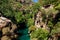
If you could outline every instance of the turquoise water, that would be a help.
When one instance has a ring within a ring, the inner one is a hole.
[[[30,40],[30,37],[28,33],[28,28],[26,28],[22,30],[19,30],[19,33],[22,35],[19,35],[18,40]]]

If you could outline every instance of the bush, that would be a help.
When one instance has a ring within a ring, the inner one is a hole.
[[[35,30],[35,31],[31,33],[31,38],[38,38],[38,40],[47,40],[48,32],[47,30],[43,29],[37,29],[39,30]]]

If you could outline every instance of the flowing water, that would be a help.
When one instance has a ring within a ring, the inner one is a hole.
[[[18,40],[30,40],[30,38],[28,32],[28,28],[23,29],[25,30],[19,30],[19,34],[20,32],[21,34],[18,38]]]
[[[20,27],[18,33],[20,34],[18,38],[18,40],[30,40],[30,37],[28,33],[28,28],[26,24],[26,23],[23,22],[23,23],[18,24],[22,27]]]

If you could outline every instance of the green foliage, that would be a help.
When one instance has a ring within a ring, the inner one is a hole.
[[[51,35],[55,34],[56,33],[60,33],[60,22],[58,22],[54,27],[51,33]]]
[[[59,10],[60,10],[60,2],[55,8]]]
[[[46,5],[51,4],[56,5],[60,3],[60,0],[39,0],[40,4],[42,5]]]
[[[38,40],[40,39],[41,40],[47,40],[48,32],[47,30],[43,29],[37,29],[39,30],[35,30],[35,31],[31,33],[31,37],[34,38],[38,38]]]
[[[23,3],[17,2],[16,0],[0,0],[0,13],[2,13],[2,15],[11,19],[11,18],[15,18],[11,20],[14,20],[14,22],[16,22],[18,24],[18,23],[25,22],[27,27],[28,26],[29,27],[29,31],[34,30],[31,34],[31,36],[32,38],[38,38],[38,40],[40,39],[40,40],[47,40],[47,38],[49,33],[48,32],[47,30],[44,30],[44,29],[38,29],[38,30],[35,30],[36,28],[35,26],[31,26],[34,25],[34,16],[38,11],[41,11],[42,12],[42,18],[43,18],[43,20],[45,21],[45,20],[48,20],[48,24],[47,25],[48,27],[52,27],[53,28],[51,32],[51,34],[57,33],[60,32],[59,30],[60,30],[60,25],[59,24],[60,24],[60,22],[58,21],[57,24],[55,26],[54,23],[52,23],[53,19],[52,16],[55,15],[58,13],[58,11],[60,11],[60,0],[39,0],[39,2],[38,3],[31,3],[31,0],[28,1],[28,0],[25,0],[26,3],[25,4],[22,4]],[[41,9],[42,7],[47,5],[49,4],[54,6],[52,6],[53,8],[47,8],[49,10]],[[30,3],[34,5],[30,6]],[[48,15],[48,18],[45,17]],[[54,19],[57,20],[57,19]],[[52,14],[54,14],[52,15]],[[49,20],[48,19],[49,19]],[[53,25],[54,25],[54,26]]]
[[[35,9],[39,9],[40,8],[40,4],[39,3],[35,3],[37,4],[34,4],[33,8]]]
[[[30,17],[27,21],[27,25],[30,26],[34,24],[34,20],[31,18]]]
[[[29,31],[35,31],[36,30],[36,26],[33,26],[33,25],[29,27]]]
[[[16,18],[17,22],[21,22],[19,21],[23,20],[24,16],[23,17],[22,12],[16,12],[15,15],[15,20]]]
[[[57,29],[53,29],[51,32],[51,36],[57,33],[60,33],[60,28],[56,28]]]
[[[5,14],[3,15],[9,16],[7,15],[11,16],[12,12],[12,9],[10,4],[8,0],[4,1],[5,0],[1,0],[0,4],[1,3],[0,7],[0,11],[3,13]]]
[[[48,21],[48,27],[53,27],[53,23],[50,21]]]
[[[56,22],[58,23],[54,26],[58,28],[60,27],[60,22]]]

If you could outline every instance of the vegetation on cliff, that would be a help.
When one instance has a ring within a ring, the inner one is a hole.
[[[60,13],[60,0],[38,0],[38,2],[36,2],[36,3],[31,0],[0,0],[0,12],[2,15],[3,16],[11,20],[12,20],[12,22],[16,24],[18,28],[18,32],[20,29],[25,29],[23,28],[28,27],[29,31],[28,30],[29,35],[30,33],[31,39],[36,38],[38,39],[36,40],[49,40],[47,39],[52,38],[52,35],[59,33],[60,33],[59,29],[60,31],[59,27],[60,28],[59,22],[60,24],[59,20],[60,22],[60,15],[59,17]],[[36,20],[40,20],[41,21],[36,22],[41,24],[39,24],[40,26],[40,28],[35,27],[38,25],[35,25]],[[37,14],[38,14],[40,15],[38,19],[37,15],[38,16]],[[44,24],[45,26],[46,29],[43,28]],[[21,33],[17,32],[19,35],[20,37],[20,34]],[[40,19],[41,18],[42,18],[42,22]],[[39,12],[40,12],[40,13],[39,14]]]

